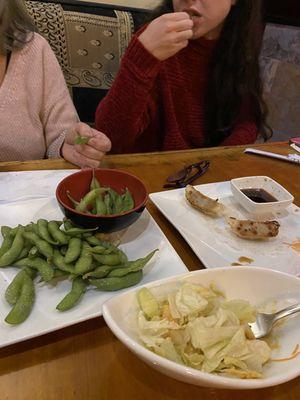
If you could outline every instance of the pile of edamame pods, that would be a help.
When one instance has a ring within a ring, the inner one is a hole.
[[[60,311],[66,311],[77,305],[89,287],[102,291],[115,291],[132,286],[140,282],[143,276],[143,268],[157,250],[153,251],[145,257],[129,262],[125,253],[114,244],[100,239],[94,229],[84,229],[74,226],[69,220],[59,221],[48,221],[40,218],[36,223],[31,223],[25,226],[19,225],[13,228],[6,226],[1,227],[3,241],[0,251],[0,267],[4,268],[11,266],[21,268],[6,290],[5,299],[13,307],[5,319],[8,324],[19,324],[26,320],[32,309],[35,298],[34,278],[39,274],[41,281],[50,283],[58,279],[70,279],[72,283],[71,291],[63,298],[56,308]]]
[[[81,212],[89,214],[100,215],[111,215],[120,214],[129,211],[133,209],[135,205],[134,200],[131,193],[127,188],[124,193],[120,195],[116,191],[109,187],[101,187],[100,184],[95,175],[94,169],[92,179],[90,183],[90,190],[80,201],[76,201],[68,191],[66,196],[68,196],[73,205],[75,210]]]

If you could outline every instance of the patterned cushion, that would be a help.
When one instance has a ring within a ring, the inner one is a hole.
[[[104,4],[90,5],[74,1],[25,1],[29,13],[33,18],[40,34],[44,36],[50,44],[60,64],[76,108],[82,121],[90,123],[94,123],[94,116],[97,105],[107,92],[111,85],[119,69],[120,60],[126,49],[134,31],[134,27],[138,24],[142,14],[136,10],[127,11],[123,9],[115,9]]]

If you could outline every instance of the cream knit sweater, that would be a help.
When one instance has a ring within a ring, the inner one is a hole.
[[[55,56],[46,40],[35,32],[32,40],[21,50],[12,53],[8,68],[0,89],[0,161],[28,160],[41,159],[48,157],[56,158],[60,156],[59,151],[64,139],[65,132],[79,120],[67,88],[62,72]]]

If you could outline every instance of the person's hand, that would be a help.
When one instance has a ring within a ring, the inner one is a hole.
[[[86,124],[79,122],[67,133],[61,152],[64,159],[83,168],[84,167],[96,168],[99,167],[101,161],[107,152],[111,151],[111,143],[108,137],[101,132],[91,128]],[[75,140],[78,136],[89,138],[87,144],[75,144]]]
[[[161,61],[166,60],[188,45],[188,40],[192,38],[193,34],[192,27],[193,29],[193,22],[187,13],[183,12],[179,12],[175,13],[165,14],[151,22],[142,34],[138,38],[145,48],[155,57]]]

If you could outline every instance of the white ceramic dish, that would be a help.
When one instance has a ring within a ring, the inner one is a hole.
[[[233,195],[236,199],[249,213],[258,214],[262,214],[270,212],[275,212],[280,211],[284,209],[293,202],[294,198],[285,188],[274,180],[266,176],[250,176],[248,177],[244,177],[233,179],[231,181],[231,188]],[[271,202],[262,203],[258,203],[253,201],[241,191],[245,189],[261,189],[265,191],[277,199],[277,201]]]
[[[289,244],[299,242],[300,222],[300,208],[292,204],[280,212],[264,214],[263,218],[267,220],[276,220],[280,223],[279,236],[265,241],[251,241],[240,238],[232,233],[224,218],[210,218],[189,205],[185,197],[185,189],[176,189],[150,194],[150,198],[158,208],[178,230],[199,258],[207,268],[223,267],[232,264],[255,265],[260,267],[269,268],[300,276],[300,252],[292,249]],[[230,215],[239,219],[249,219],[253,218],[233,197],[229,181],[194,186],[195,188],[211,198],[218,199],[230,210]]]
[[[277,385],[293,379],[300,375],[299,357],[286,362],[273,362],[266,365],[263,372],[264,376],[262,379],[242,379],[222,377],[204,372],[175,363],[157,355],[144,347],[139,341],[137,336],[136,321],[138,306],[136,297],[137,289],[133,289],[123,294],[116,296],[105,303],[103,307],[103,315],[106,322],[112,331],[123,344],[147,364],[161,372],[175,379],[196,385],[220,388],[241,389],[251,389],[262,388]],[[253,304],[262,307],[258,309],[269,312],[274,309],[275,304],[277,309],[299,302],[300,298],[300,279],[289,275],[261,268],[238,267],[197,271],[145,285],[155,294],[166,294],[180,282],[184,281],[199,284],[206,286],[213,282],[224,292],[228,299],[242,299],[247,300]],[[273,358],[277,358],[289,356],[299,342],[300,316],[299,314],[292,317],[275,331],[281,348],[271,354]]]
[[[3,321],[10,310],[10,306],[5,302],[4,293],[6,288],[18,271],[14,268],[1,268],[0,273],[0,348],[11,344],[47,333],[88,319],[102,315],[102,305],[105,301],[119,292],[111,293],[99,292],[92,290],[87,292],[81,302],[73,309],[64,313],[56,311],[56,306],[70,289],[71,282],[64,281],[55,286],[36,284],[36,301],[33,309],[28,319],[18,326],[10,326]],[[40,218],[60,220],[63,216],[55,198],[55,188],[59,181],[75,171],[63,171],[43,171],[0,173],[0,225],[14,226],[18,223],[25,224]],[[130,259],[140,258],[155,248],[159,249],[152,261],[145,267],[145,274],[141,284],[167,277],[184,273],[187,269],[171,245],[149,213],[145,210],[139,220],[122,233],[122,243],[121,247],[126,253]]]

